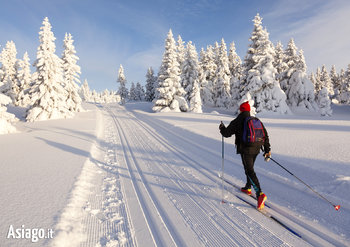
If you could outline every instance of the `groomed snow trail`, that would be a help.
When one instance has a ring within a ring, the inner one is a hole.
[[[301,239],[277,225],[253,209],[249,208],[233,196],[227,195],[226,199],[228,203],[220,204],[220,179],[195,165],[196,161],[205,165],[205,158],[203,152],[186,154],[183,146],[171,142],[159,135],[156,130],[158,126],[149,124],[128,111],[123,106],[111,105],[103,108],[109,135],[114,136],[110,147],[115,149],[113,164],[114,174],[118,174],[118,183],[114,183],[115,187],[120,191],[126,214],[119,214],[119,221],[126,222],[127,228],[122,230],[123,241],[119,241],[118,229],[113,229],[113,234],[101,239],[99,244],[107,246],[112,243],[116,246],[134,245],[141,246],[302,246],[309,245]]]
[[[195,140],[173,125],[164,125],[159,119],[168,116],[158,114],[156,118],[151,114],[116,104],[99,106],[98,115],[97,138],[71,193],[71,199],[62,214],[55,230],[55,236],[52,246],[237,246],[347,246],[342,241],[338,241],[332,233],[300,219],[284,208],[269,202],[270,207],[266,209],[293,230],[291,231],[265,216],[237,197],[243,197],[251,203],[257,203],[253,198],[246,196],[227,185],[225,192],[225,203],[221,204],[221,181],[217,175],[220,170],[221,150],[217,150],[209,145],[205,136],[197,136]],[[239,184],[242,182],[230,176],[231,182]],[[240,172],[244,171],[240,166]]]

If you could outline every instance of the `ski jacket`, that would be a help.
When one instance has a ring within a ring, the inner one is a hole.
[[[242,154],[258,154],[260,151],[260,146],[254,147],[244,145],[243,140],[242,142],[244,120],[251,115],[249,111],[244,111],[239,114],[227,127],[224,127],[220,129],[220,133],[225,137],[227,138],[233,136],[231,135],[235,135],[235,143],[237,151],[237,153]],[[263,124],[263,128],[265,133],[265,141],[263,146],[266,154],[270,151],[270,146],[268,134]]]

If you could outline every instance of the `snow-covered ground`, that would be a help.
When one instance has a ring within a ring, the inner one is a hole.
[[[333,203],[341,205],[340,211],[335,211],[331,204],[320,198],[289,174],[271,161],[266,164],[260,155],[256,163],[256,171],[263,189],[268,198],[266,211],[272,214],[287,226],[289,230],[260,213],[239,198],[255,203],[253,198],[241,194],[226,183],[224,196],[226,203],[222,204],[221,181],[218,175],[221,171],[221,137],[218,130],[220,120],[227,124],[234,118],[229,113],[215,109],[204,109],[204,114],[186,113],[152,113],[150,103],[129,103],[124,106],[113,104],[96,106],[89,104],[84,106],[88,111],[77,114],[74,119],[54,120],[31,123],[17,122],[15,126],[18,133],[1,135],[0,164],[0,246],[309,246],[350,246],[350,151],[350,106],[334,106],[333,118],[303,115],[275,116],[260,116],[270,134],[273,158]],[[244,185],[244,174],[240,159],[234,148],[234,138],[225,139],[225,178],[239,186]],[[45,229],[45,239],[36,239],[34,229]],[[48,229],[53,229],[53,239],[49,238]],[[21,111],[9,109],[20,117]]]

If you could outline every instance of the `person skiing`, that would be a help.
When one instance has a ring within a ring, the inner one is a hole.
[[[257,208],[260,210],[264,208],[265,202],[267,198],[265,194],[263,193],[258,179],[254,170],[254,165],[256,158],[259,153],[262,146],[264,146],[264,153],[265,161],[268,161],[271,156],[271,152],[268,134],[265,128],[261,122],[265,136],[263,145],[249,145],[243,142],[243,131],[246,118],[250,117],[250,108],[249,102],[245,102],[240,105],[240,113],[226,128],[222,121],[219,127],[220,133],[226,138],[230,137],[235,134],[235,142],[237,153],[241,155],[241,157],[245,172],[247,180],[246,185],[240,190],[243,192],[251,196],[251,186],[253,185],[254,190],[255,190],[258,203]]]

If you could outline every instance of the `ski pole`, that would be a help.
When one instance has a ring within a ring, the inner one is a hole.
[[[225,203],[224,198],[224,138],[222,135],[222,161],[221,174],[222,172],[221,176],[221,180],[222,184],[221,183],[222,191],[222,198],[221,203]],[[221,122],[222,124],[222,121]]]
[[[306,186],[313,192],[318,195],[318,196],[326,201],[332,205],[335,209],[336,210],[338,211],[340,209],[340,205],[336,205],[331,202],[326,198],[316,191],[310,186],[291,172],[288,170],[283,166],[275,160],[274,159],[270,157],[270,159],[278,165],[283,169],[288,172],[288,173],[294,177]]]

